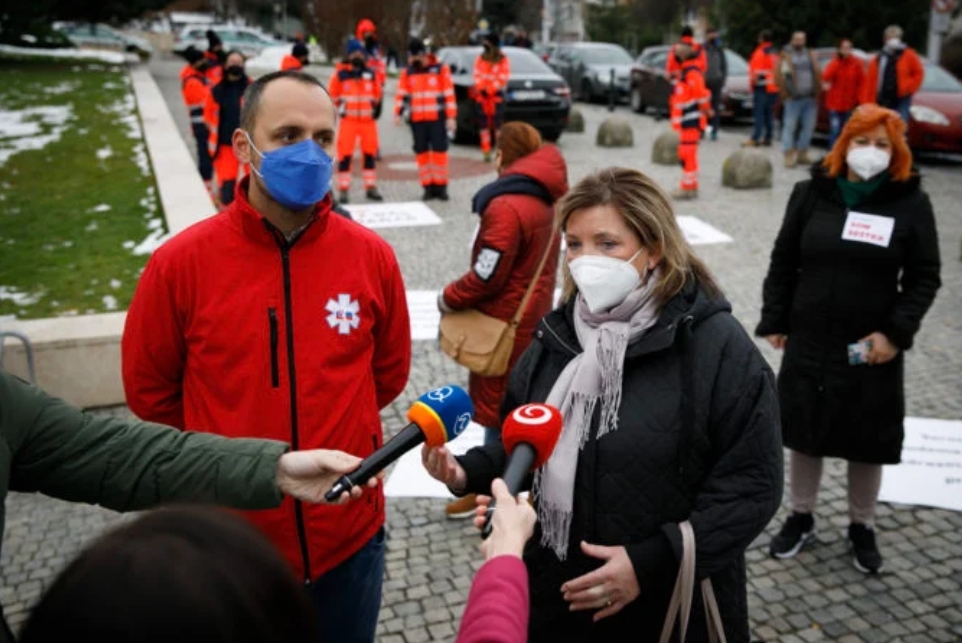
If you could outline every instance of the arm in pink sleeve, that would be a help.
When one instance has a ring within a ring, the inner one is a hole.
[[[523,643],[527,642],[529,611],[528,575],[523,561],[517,557],[505,555],[493,558],[484,564],[478,572],[473,582],[455,643]]]

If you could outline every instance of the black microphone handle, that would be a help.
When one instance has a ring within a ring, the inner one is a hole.
[[[360,466],[354,471],[341,477],[325,495],[325,499],[329,502],[336,502],[345,491],[349,492],[353,487],[363,485],[370,479],[407,452],[425,441],[426,437],[418,425],[414,423],[410,423],[390,440],[372,454],[363,460]]]
[[[522,442],[517,444],[510,455],[502,477],[511,495],[516,496],[519,492],[535,461],[537,453],[533,446],[528,443]],[[482,539],[486,539],[490,534],[493,527],[492,520],[496,501],[492,498],[486,512],[485,524],[482,530]]]

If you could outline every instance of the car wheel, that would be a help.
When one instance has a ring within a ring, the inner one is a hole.
[[[646,112],[646,107],[640,89],[636,87],[631,89],[630,100],[631,109],[635,112],[640,114]]]
[[[580,98],[583,102],[590,103],[593,101],[593,95],[594,95],[592,86],[589,80],[583,78],[581,85],[581,89]]]
[[[543,140],[554,143],[558,141],[562,133],[562,129],[549,129],[541,132]]]

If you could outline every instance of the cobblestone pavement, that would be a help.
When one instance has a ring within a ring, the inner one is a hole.
[[[908,643],[962,641],[962,512],[881,504],[877,521],[880,548],[886,560],[886,572],[869,579],[853,569],[842,534],[847,524],[843,462],[829,461],[818,516],[821,527],[817,543],[789,562],[768,559],[766,545],[784,516],[784,509],[747,553],[751,625],[757,638],[784,643],[835,641],[842,643],[901,641]],[[453,640],[474,570],[481,564],[477,536],[467,522],[445,520],[442,499],[396,499],[389,501],[387,571],[379,632],[380,643],[415,643]],[[759,315],[761,281],[791,186],[805,175],[800,170],[782,170],[775,150],[775,186],[770,190],[736,192],[720,187],[720,162],[736,149],[745,132],[739,129],[701,146],[701,200],[680,206],[679,213],[697,216],[732,236],[735,243],[697,247],[698,252],[716,273],[733,304],[736,316],[751,330]],[[944,286],[907,359],[907,406],[909,415],[962,420],[962,264],[959,260],[959,240],[962,235],[962,168],[947,164],[925,164],[925,185],[935,204],[942,242]],[[20,624],[43,589],[79,548],[121,518],[100,508],[73,505],[34,495],[11,494],[7,501],[7,528],[4,540],[0,599],[13,624]],[[437,289],[468,267],[468,244],[476,221],[470,213],[470,197],[491,175],[453,180],[450,203],[431,203],[444,225],[381,231],[396,249],[409,289]],[[602,106],[582,107],[588,124],[584,134],[564,134],[558,144],[568,160],[572,183],[593,169],[615,164],[637,167],[673,188],[680,169],[650,164],[651,142],[668,124],[618,110],[634,126],[635,148],[602,151],[594,146],[594,132],[608,114]],[[415,342],[412,377],[403,395],[382,413],[389,434],[401,428],[407,408],[420,393],[440,383],[466,384],[466,373],[441,355],[432,342]],[[151,67],[177,119],[186,126],[176,73],[179,65],[161,60]],[[411,147],[407,128],[395,129],[387,118],[380,121],[384,154],[407,154]],[[421,188],[410,182],[382,181],[380,187],[388,201],[418,200]],[[480,153],[473,148],[455,147],[452,155],[477,159]],[[765,356],[777,367],[778,354],[762,345]],[[98,412],[127,413],[123,407]],[[356,184],[354,199],[362,196]]]

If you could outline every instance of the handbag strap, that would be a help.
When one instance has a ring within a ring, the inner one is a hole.
[[[556,229],[553,224],[551,231],[551,236],[534,275],[516,312],[510,323],[514,327],[519,326],[528,303],[535,289],[548,257],[555,245]]]
[[[695,570],[696,550],[694,532],[690,522],[686,521],[679,524],[682,539],[683,553],[674,589],[669,604],[668,610],[660,638],[660,643],[668,643],[676,623],[680,616],[679,633],[679,643],[685,643],[693,599],[695,580]],[[710,579],[706,578],[700,584],[703,601],[706,613],[706,624],[710,643],[727,643],[719,609]]]

